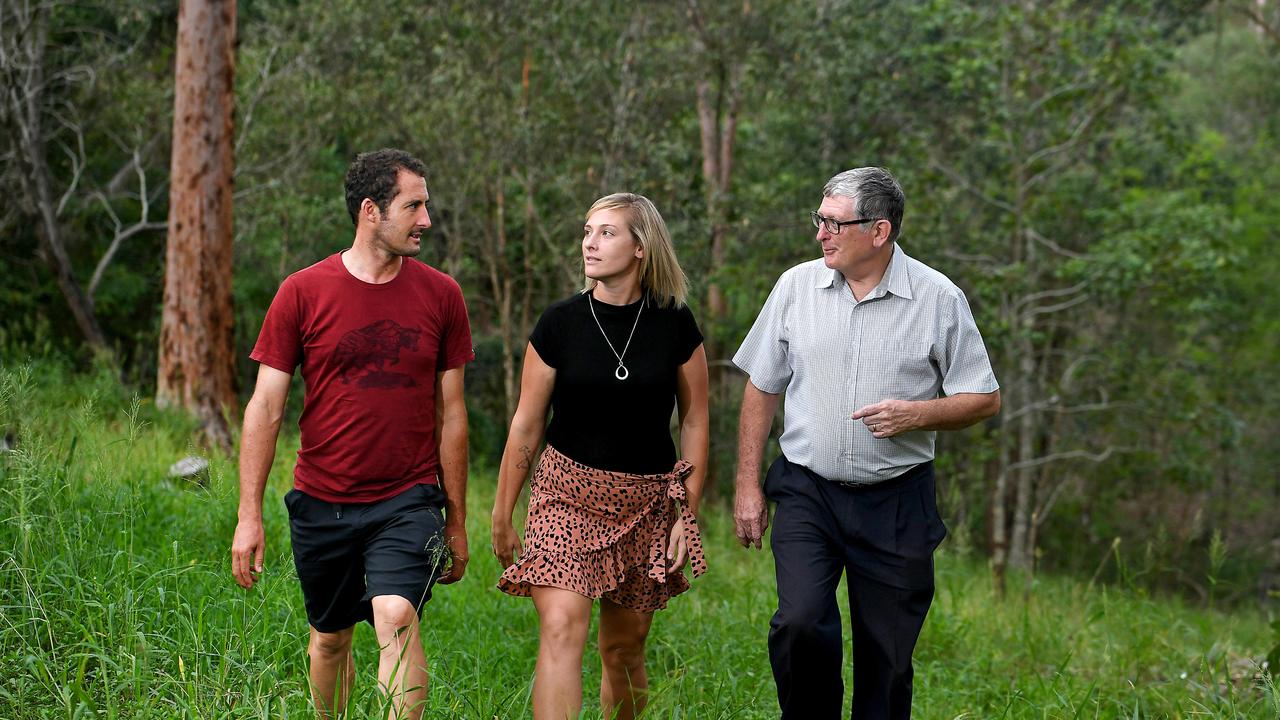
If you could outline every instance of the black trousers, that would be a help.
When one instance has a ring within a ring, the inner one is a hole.
[[[912,653],[934,594],[932,553],[947,533],[936,508],[933,463],[925,463],[892,480],[867,487],[852,487],[828,481],[810,470],[779,457],[768,470],[764,492],[776,505],[771,540],[775,561],[779,606],[770,623],[769,652],[784,720],[818,720],[839,718],[844,693],[841,621],[835,593],[842,574],[847,572],[853,641],[854,684],[851,716],[854,720],[909,719],[913,676]]]

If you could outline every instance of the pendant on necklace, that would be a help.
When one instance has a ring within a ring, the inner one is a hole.
[[[592,295],[588,294],[588,305],[591,315],[607,344],[610,350],[618,361],[615,371],[615,378],[620,381],[625,381],[629,376],[629,372],[624,363],[624,359],[635,333],[641,315],[647,303],[647,298],[643,299],[622,352],[618,353],[596,316],[594,309],[594,301]]]

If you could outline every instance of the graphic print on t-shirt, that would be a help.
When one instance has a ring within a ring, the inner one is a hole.
[[[362,388],[381,389],[416,387],[417,383],[410,374],[387,371],[386,366],[399,364],[401,350],[416,351],[422,331],[403,327],[388,318],[347,333],[340,339],[333,357],[335,363],[340,369],[342,381],[346,384],[354,383]]]

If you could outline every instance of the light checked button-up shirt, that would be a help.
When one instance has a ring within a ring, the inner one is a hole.
[[[891,479],[934,457],[935,431],[906,432],[890,438],[875,438],[863,421],[850,418],[857,409],[886,399],[925,400],[962,393],[989,393],[999,389],[987,352],[963,292],[943,274],[912,258],[896,245],[889,265],[879,285],[857,302],[841,272],[826,267],[821,258],[795,266],[782,274],[733,360],[758,389],[771,394],[786,393],[781,451],[788,459],[834,481],[867,484]]]

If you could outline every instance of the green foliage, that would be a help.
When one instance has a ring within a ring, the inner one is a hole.
[[[341,193],[342,172],[356,151],[399,145],[428,161],[433,223],[422,258],[457,277],[467,298],[479,356],[467,372],[473,453],[492,465],[500,452],[525,338],[542,308],[578,288],[580,217],[595,197],[622,189],[646,193],[663,211],[692,284],[691,304],[723,368],[782,270],[815,255],[807,217],[827,177],[842,169],[871,163],[891,168],[908,190],[903,249],[945,272],[967,293],[1004,388],[1005,412],[986,426],[940,436],[940,484],[953,511],[953,535],[980,553],[989,549],[994,480],[1012,464],[1065,453],[1070,459],[1037,467],[1031,508],[1038,509],[1038,566],[1090,575],[1118,536],[1129,567],[1146,582],[1206,601],[1214,531],[1227,551],[1213,595],[1221,602],[1272,602],[1259,578],[1280,572],[1274,504],[1280,428],[1280,294],[1274,293],[1280,222],[1280,52],[1241,15],[1241,3],[927,0],[887,3],[698,3],[709,32],[700,36],[687,3],[459,3],[252,0],[238,5],[235,339],[246,394],[256,371],[247,355],[282,278],[350,244],[351,232]],[[153,221],[164,219],[176,7],[167,0],[51,4],[54,32],[48,44],[50,163],[56,193],[72,188],[61,216],[78,281],[86,285],[114,232],[142,218],[141,169]],[[0,114],[0,191],[18,200],[0,211],[0,351],[6,364],[31,355],[42,372],[67,377],[58,356],[94,372],[53,278],[39,258],[28,185],[7,171],[23,167],[14,116]],[[163,232],[151,230],[128,238],[105,270],[93,300],[119,358],[114,376],[149,396],[154,375],[163,267]],[[696,94],[700,83],[722,87],[736,63],[742,68],[732,180],[725,203],[726,260],[713,266]],[[736,381],[713,397],[714,473],[724,497],[735,460]],[[727,314],[711,323],[704,298],[713,283],[724,293]],[[303,395],[297,382],[289,400],[295,416]],[[1016,427],[1025,410],[1035,416],[1029,432]],[[1119,577],[1109,561],[1100,577]]]
[[[208,489],[175,485],[164,477],[168,462],[185,453],[190,423],[129,396],[110,367],[76,375],[54,360],[0,367],[0,423],[22,422],[18,450],[0,457],[0,660],[9,671],[0,683],[0,716],[17,720],[94,716],[138,718],[307,716],[306,623],[288,546],[287,520],[280,497],[290,484],[287,447],[270,476],[265,514],[268,541],[264,581],[247,594],[230,581],[227,551],[235,519],[235,477],[230,462],[215,457]],[[938,593],[916,655],[915,716],[924,718],[985,717],[1274,717],[1277,697],[1256,666],[1268,646],[1264,620],[1251,610],[1229,614],[1148,597],[1132,589],[1041,576],[1023,599],[997,600],[982,562],[956,554],[949,542],[938,558]],[[771,558],[736,547],[729,515],[712,507],[702,519],[711,571],[657,617],[646,654],[653,693],[650,716],[666,718],[767,718],[777,716],[765,640],[774,598]],[[484,550],[492,470],[475,469],[469,520],[474,559],[462,584],[438,588],[424,615],[423,638],[433,675],[427,717],[475,718],[526,717],[538,634],[532,603],[496,591],[497,562]],[[378,651],[371,631],[356,632],[357,680],[351,715],[380,717],[385,706],[372,681]],[[590,660],[583,671],[588,719],[601,717],[591,706],[600,669]]]
[[[1275,678],[1280,667],[1280,620],[1276,620],[1271,623],[1271,628],[1273,632],[1273,639],[1276,645],[1267,653],[1266,662],[1268,667],[1268,671],[1272,678]]]
[[[16,99],[32,89],[31,72],[38,72],[40,103],[34,120],[9,105],[0,114],[0,153],[5,159],[4,172],[0,172],[0,191],[8,199],[0,220],[0,274],[7,280],[0,296],[0,315],[17,341],[41,340],[33,332],[45,326],[58,336],[78,340],[78,332],[51,275],[35,253],[39,228],[35,184],[29,174],[32,132],[39,131],[45,147],[53,206],[76,278],[86,290],[116,235],[142,220],[163,225],[167,198],[167,139],[170,122],[173,30],[167,3],[144,0],[117,2],[41,3],[41,11],[48,13],[49,34],[39,52],[38,70],[8,47],[0,67],[6,88],[14,88]],[[163,269],[163,234],[147,227],[123,241],[103,268],[102,279],[92,296],[104,329],[130,360],[154,354],[158,324],[154,311],[160,300]],[[9,4],[3,9],[6,47],[12,42],[9,33],[18,32],[17,43],[41,39],[32,27],[23,36],[20,4]],[[141,216],[144,203],[149,209],[148,217]]]

